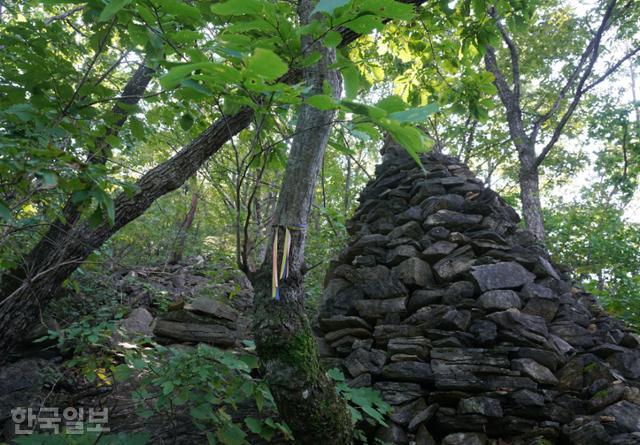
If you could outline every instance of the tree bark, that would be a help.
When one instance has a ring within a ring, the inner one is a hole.
[[[158,198],[178,188],[230,139],[251,124],[254,112],[250,107],[244,107],[233,116],[224,116],[213,123],[195,139],[172,157],[143,175],[136,184],[138,191],[131,196],[121,193],[115,200],[115,221],[113,225],[105,223],[97,228],[92,228],[79,222],[76,226],[69,226],[65,223],[55,222],[49,231],[28,255],[21,266],[3,274],[0,283],[0,364],[9,359],[9,353],[16,345],[25,332],[37,319],[42,310],[54,296],[60,286],[90,254],[121,228],[141,215]],[[293,84],[300,80],[300,71],[293,67],[279,80],[283,83]],[[342,37],[341,48],[353,42],[360,35],[343,27],[340,31]],[[401,0],[402,2],[420,5],[424,0]]]
[[[144,213],[156,199],[180,187],[214,153],[218,151],[223,144],[250,124],[253,111],[247,107],[235,115],[218,121],[169,160],[144,174],[137,183],[137,192],[132,195],[121,193],[115,200],[115,223],[112,225],[105,221],[99,227],[92,227],[81,221],[70,227],[54,223],[48,234],[52,234],[52,238],[44,237],[25,259],[22,265],[4,275],[0,287],[0,364],[10,359],[9,353],[18,343],[30,326],[36,322],[45,307],[54,297],[61,285],[84,260],[121,228]]]
[[[526,226],[533,234],[538,241],[544,243],[546,236],[544,225],[543,214],[540,196],[539,175],[535,160],[536,159],[534,146],[518,147],[518,153],[520,162],[519,171],[520,195],[523,215]]]
[[[351,443],[352,426],[345,402],[338,397],[334,385],[328,378],[319,363],[316,341],[305,314],[304,303],[304,253],[307,224],[316,183],[335,113],[331,111],[321,111],[302,104],[276,209],[273,232],[278,231],[278,239],[283,241],[286,227],[290,227],[292,236],[288,276],[281,281],[280,300],[271,296],[272,247],[268,248],[266,260],[252,279],[254,287],[254,337],[266,380],[276,401],[280,414],[292,430],[297,444],[316,444],[329,443],[339,445]],[[308,35],[302,38],[303,52],[320,51],[323,56],[316,65],[302,69],[305,82],[310,89],[309,95],[322,92],[323,81],[330,83],[335,98],[340,97],[341,85],[339,74],[329,67],[335,60],[335,50],[322,47],[320,42],[313,43]],[[309,23],[313,0],[300,0],[299,13],[302,24]],[[282,243],[278,243],[278,258],[282,258]]]

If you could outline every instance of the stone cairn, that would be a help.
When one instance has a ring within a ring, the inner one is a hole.
[[[519,218],[515,211],[456,159],[435,152],[421,156],[425,172],[398,147],[388,142],[374,178],[361,193],[359,208],[347,227],[352,240],[328,270],[318,321],[321,354],[326,365],[343,367],[354,387],[373,386],[393,408],[388,427],[377,431],[377,438],[396,444],[640,444],[640,337],[605,313],[593,296],[578,289],[550,262],[547,251],[535,243],[531,233],[518,227]]]

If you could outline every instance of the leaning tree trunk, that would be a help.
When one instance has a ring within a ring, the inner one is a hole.
[[[264,373],[281,415],[290,427],[298,444],[351,444],[352,426],[345,402],[338,397],[334,386],[320,366],[316,341],[305,314],[303,272],[306,229],[317,178],[330,133],[335,112],[318,110],[302,104],[276,210],[273,232],[278,231],[278,239],[283,241],[286,227],[290,228],[292,238],[289,261],[289,275],[281,282],[280,299],[272,298],[271,274],[272,270],[272,247],[268,250],[266,260],[252,279],[254,286],[254,337]],[[316,50],[323,55],[318,64],[303,69],[304,80],[311,90],[309,94],[316,94],[322,91],[323,82],[329,82],[335,97],[339,97],[341,90],[339,74],[328,66],[335,62],[335,50],[325,48],[319,43],[313,43],[308,35],[302,41],[305,55]],[[299,14],[302,24],[309,23],[313,0],[300,0]],[[278,243],[278,258],[282,258],[282,243]]]
[[[541,202],[540,197],[539,174],[537,166],[535,164],[535,151],[533,147],[527,147],[519,150],[519,157],[520,161],[519,174],[520,193],[523,217],[527,228],[531,231],[538,241],[544,243],[546,236]]]
[[[43,310],[54,297],[62,284],[92,252],[98,248],[120,229],[141,215],[160,197],[180,187],[214,153],[229,139],[249,125],[253,112],[250,108],[244,108],[234,116],[219,120],[169,160],[144,174],[137,183],[137,191],[132,195],[123,192],[114,200],[115,212],[114,225],[106,222],[95,228],[81,221],[67,231],[54,227],[56,231],[55,244],[49,239],[43,239],[24,261],[21,266],[3,275],[0,287],[0,363],[7,361],[10,353],[24,336],[27,331],[40,317]]]
[[[254,110],[246,106],[231,116],[223,116],[213,123],[196,138],[172,157],[143,175],[136,183],[138,192],[131,196],[122,192],[115,200],[115,223],[109,227],[106,223],[96,229],[79,224],[72,228],[64,226],[52,227],[52,237],[46,237],[29,253],[21,266],[2,274],[0,281],[0,364],[9,359],[9,353],[15,346],[18,340],[23,337],[30,325],[34,323],[61,285],[90,254],[120,229],[144,213],[157,198],[177,189],[231,138],[250,125],[254,116]],[[360,35],[346,27],[339,30],[342,37],[340,48],[348,45]],[[279,79],[282,83],[293,84],[300,80],[300,71],[293,67]],[[425,0],[399,0],[405,3],[422,4]]]

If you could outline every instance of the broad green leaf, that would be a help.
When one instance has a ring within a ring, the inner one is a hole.
[[[12,218],[11,210],[10,209],[4,202],[0,201],[0,218],[4,219],[6,221],[10,221]]]
[[[256,434],[260,434],[262,430],[262,423],[263,422],[258,419],[251,417],[246,417],[244,420],[245,424],[246,424],[250,431]]]
[[[379,101],[376,105],[380,108],[384,109],[388,113],[395,113],[403,110],[407,107],[405,103],[398,95],[391,95]]]
[[[474,14],[477,18],[481,18],[486,15],[487,9],[486,4],[486,0],[472,0],[472,6]]]
[[[288,66],[279,56],[269,49],[257,48],[252,55],[245,62],[247,72],[253,75],[261,77],[267,80],[276,80],[288,71]]]
[[[226,445],[243,445],[245,442],[246,433],[236,425],[231,423],[223,426],[217,433],[218,438]]]
[[[15,104],[7,108],[4,112],[8,114],[12,114],[16,116],[21,120],[25,122],[33,119],[35,115],[35,111],[34,107],[30,104],[26,103],[18,103],[20,104]]]
[[[338,46],[341,42],[342,41],[342,37],[340,33],[336,31],[332,30],[331,30],[329,31],[328,31],[323,41],[325,46],[329,48],[334,48]]]
[[[98,21],[106,21],[110,19],[122,9],[126,6],[131,3],[132,0],[110,0],[98,17]]]
[[[305,99],[306,103],[320,110],[328,110],[335,109],[339,106],[336,100],[330,96],[326,95],[315,95]]]
[[[312,14],[318,12],[323,12],[329,15],[333,15],[333,13],[336,9],[349,4],[352,0],[319,0],[312,12]]]
[[[176,42],[181,43],[186,43],[195,41],[200,39],[203,37],[201,33],[196,31],[188,30],[182,30],[177,32],[169,34],[169,37]]]
[[[360,16],[346,23],[343,25],[359,34],[368,34],[375,29],[381,29],[383,26],[383,19],[377,15],[369,14]]]
[[[322,57],[322,53],[319,51],[313,51],[313,52],[305,57],[301,64],[302,67],[306,67],[311,66],[317,63]]]
[[[331,369],[327,371],[327,375],[333,380],[337,382],[345,381],[346,379],[343,372],[338,368],[331,368]]]
[[[72,197],[71,197],[73,204],[78,204],[84,201],[90,197],[90,192],[87,190],[80,190],[72,193]]]
[[[144,126],[143,122],[139,119],[134,117],[131,117],[129,123],[131,134],[137,139],[144,139],[145,135]]]
[[[393,139],[401,145],[424,171],[424,168],[420,159],[417,153],[427,151],[426,141],[421,132],[414,127],[401,125],[395,122],[386,120],[386,121],[381,122],[382,127],[391,135]]]
[[[414,8],[412,3],[403,3],[393,0],[364,0],[362,4],[362,9],[373,13],[379,16],[396,20],[410,20],[414,15]]]
[[[331,147],[340,153],[350,156],[356,155],[355,154],[355,152],[344,145],[339,143],[335,141],[329,141],[329,146]]]
[[[385,117],[387,114],[383,109],[373,106],[346,100],[341,101],[341,103],[345,108],[354,113],[363,116],[370,117],[376,121]]]
[[[427,117],[439,110],[439,107],[437,103],[432,103],[425,106],[409,109],[408,110],[395,112],[389,115],[389,118],[394,119],[401,122],[406,122],[421,123],[426,121]]]
[[[347,99],[351,99],[355,98],[359,90],[360,86],[360,74],[357,68],[353,65],[349,65],[340,70],[343,76],[345,96]]]
[[[230,0],[223,3],[217,3],[211,6],[211,10],[216,14],[223,16],[246,15],[255,15],[260,13],[262,9],[262,2],[257,0]]]
[[[190,408],[190,415],[196,419],[203,420],[209,418],[212,412],[212,406],[206,403],[204,403]]]
[[[115,207],[113,199],[109,196],[106,196],[106,197],[103,202],[104,208],[105,208],[109,223],[114,225],[115,221]]]
[[[180,86],[182,87],[182,96],[189,99],[200,99],[212,96],[212,92],[207,88],[195,80],[191,79],[185,79],[180,82]],[[209,76],[204,76],[205,80],[209,80]]]
[[[364,139],[360,136],[363,134],[369,138],[376,140],[380,139],[380,134],[376,127],[369,123],[358,123],[353,126],[352,132],[357,138],[365,140],[369,139]],[[362,134],[358,137],[358,133]]]
[[[51,172],[45,172],[47,171],[39,173],[39,174],[42,179],[43,187],[48,188],[55,187],[58,183],[58,177],[55,173]]]
[[[170,69],[168,73],[160,79],[161,86],[165,89],[172,89],[179,85],[182,80],[190,76],[192,72],[199,70],[212,75],[207,78],[213,82],[222,85],[240,80],[240,75],[238,71],[228,66],[213,62],[199,62],[186,64],[176,66]]]
[[[186,18],[186,19],[197,20],[202,17],[200,12],[197,8],[182,2],[174,0],[163,0],[161,3],[161,9],[162,9],[170,14],[183,19]]]
[[[190,129],[193,125],[194,123],[194,119],[192,115],[188,113],[184,113],[186,114],[183,114],[180,120],[180,125],[182,129],[186,131]]]

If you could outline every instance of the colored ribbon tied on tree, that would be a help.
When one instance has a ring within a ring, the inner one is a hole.
[[[281,265],[278,272],[278,228],[282,226],[275,226],[275,231],[272,249],[272,298],[278,301],[280,300],[280,281],[287,279],[289,272],[289,265],[291,245],[291,230],[301,230],[304,226],[284,226],[285,230],[285,234],[283,248],[283,253]]]

